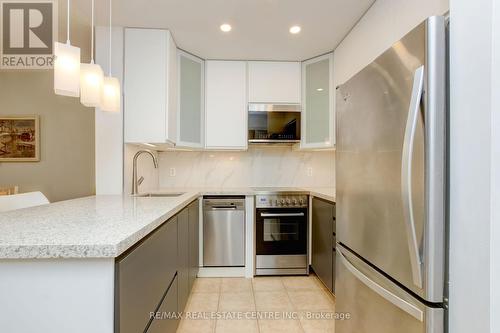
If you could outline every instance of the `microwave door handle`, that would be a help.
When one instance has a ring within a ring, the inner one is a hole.
[[[260,216],[263,217],[302,217],[306,215],[302,212],[303,213],[261,213]]]
[[[414,305],[394,294],[371,279],[366,275],[360,271],[346,258],[342,252],[342,248],[338,247],[336,252],[339,256],[342,264],[361,282],[373,291],[382,297],[386,300],[399,308],[421,322],[423,322],[424,318],[423,311]]]
[[[416,232],[413,207],[412,188],[412,168],[414,144],[418,118],[423,91],[424,70],[424,66],[420,66],[415,72],[412,92],[407,121],[404,136],[402,156],[401,175],[401,191],[403,206],[403,211],[408,243],[413,282],[417,287],[422,288],[423,284],[422,271],[422,262]]]

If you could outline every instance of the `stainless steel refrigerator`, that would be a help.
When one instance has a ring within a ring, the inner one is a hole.
[[[337,88],[336,103],[337,130],[336,145],[337,221],[336,270],[336,311],[349,313],[350,319],[336,321],[336,333],[444,333],[445,301],[444,293],[445,275],[446,132],[446,23],[444,17],[430,17],[348,81]]]

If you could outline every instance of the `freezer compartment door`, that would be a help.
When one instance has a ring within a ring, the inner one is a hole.
[[[349,319],[336,321],[336,333],[440,333],[444,332],[444,310],[440,308],[431,308],[422,303],[375,270],[345,248],[339,245],[336,252],[337,273],[336,278],[336,313],[350,313]]]

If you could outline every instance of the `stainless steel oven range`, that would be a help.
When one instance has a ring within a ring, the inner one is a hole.
[[[293,193],[276,193],[272,194],[256,195],[256,275],[308,275],[307,255],[308,241],[308,196],[305,194]]]

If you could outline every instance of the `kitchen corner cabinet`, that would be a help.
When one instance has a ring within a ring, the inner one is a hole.
[[[177,73],[177,48],[169,30],[133,28],[126,28],[124,32],[125,36],[124,42],[124,143],[144,143],[169,144],[174,145],[177,139],[177,89],[178,84]]]
[[[181,147],[198,148],[202,148],[204,144],[204,84],[204,60],[203,60],[178,49],[178,117],[177,115],[178,129],[177,146]]]
[[[180,212],[177,216],[178,229],[177,256],[178,298],[178,303],[179,311],[182,311],[185,307],[199,270],[199,203],[197,199]]]
[[[333,293],[335,292],[335,263],[336,229],[336,209],[335,204],[318,198],[312,198],[312,261],[311,266],[318,277],[329,290]]]
[[[150,316],[151,312],[162,315],[183,311],[198,272],[198,250],[199,246],[198,225],[198,199],[175,215],[132,248],[116,259],[115,266],[115,333],[134,333],[138,332],[159,333],[175,333],[179,320],[175,318],[169,319],[165,318],[155,319]]]
[[[335,143],[334,138],[335,121],[334,114],[334,98],[333,77],[333,53],[332,53],[306,61],[302,63],[302,98],[303,102],[301,148],[333,148]]]
[[[195,281],[198,275],[199,269],[199,219],[199,209],[200,209],[198,199],[188,206],[189,216],[188,214],[189,222],[189,273],[188,282],[189,290],[192,290]]]
[[[177,227],[178,234],[177,263],[178,271],[177,269],[178,279],[178,303],[179,309],[184,309],[188,298],[190,289],[189,288],[189,213],[188,209],[185,209],[177,215],[178,221],[178,229]]]
[[[247,101],[246,96],[247,88],[246,63],[242,61],[206,61],[206,142],[206,149],[247,149]]]
[[[251,103],[268,103],[301,104],[301,66],[300,62],[255,61],[250,61],[248,64],[248,101]]]

